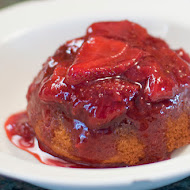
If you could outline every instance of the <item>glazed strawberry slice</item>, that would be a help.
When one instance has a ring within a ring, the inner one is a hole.
[[[132,45],[139,42],[140,41],[144,40],[148,35],[146,29],[137,24],[124,20],[126,21],[116,22],[101,22],[92,24],[87,30],[87,36],[102,36],[110,38],[122,40],[131,43],[130,45]]]
[[[190,82],[190,64],[188,63],[188,54],[184,54],[184,52],[178,53],[170,49],[166,49],[163,51],[161,51],[159,56],[157,56],[157,59],[160,63],[160,67],[162,67],[165,72],[165,75],[169,73],[171,77],[173,75],[175,79],[175,83],[177,84],[179,88],[178,91],[181,91],[183,88],[188,86]],[[187,60],[185,60],[186,58]]]
[[[107,77],[114,76],[121,74],[134,65],[138,62],[142,55],[142,51],[136,48],[131,48],[125,43],[117,40],[109,39],[103,37],[97,36],[99,37],[93,37],[84,43],[79,51],[73,64],[68,70],[66,77],[66,82],[69,84],[74,85],[82,83],[82,82],[94,80]]]
[[[69,67],[72,63],[79,49],[82,45],[85,39],[81,38],[77,38],[67,42],[56,50],[55,54],[47,60],[46,64],[45,64],[47,69],[46,69],[43,81],[41,82],[41,86],[39,91],[39,95],[42,100],[45,101],[49,101],[60,102],[60,103],[69,99],[69,95],[67,95],[71,93],[66,92],[70,90],[65,83],[65,76],[67,71]]]
[[[94,81],[90,84],[86,84],[80,87],[80,94],[76,94],[76,98],[77,97],[73,103],[73,111],[72,113],[74,117],[86,124],[88,128],[93,129],[97,129],[102,127],[103,125],[108,123],[116,118],[122,116],[122,114],[126,113],[126,110],[131,106],[132,100],[139,91],[139,86],[118,78],[118,79],[110,78],[112,79],[106,79],[102,80]]]
[[[161,101],[165,99],[168,99],[173,98],[178,88],[178,86],[172,79],[165,76],[157,76],[153,74],[151,75],[150,75],[146,83],[145,90],[144,88],[145,97],[147,101],[156,102]]]
[[[145,89],[145,95],[147,99],[148,100],[154,102],[163,101],[161,100],[173,98],[177,93],[180,93],[183,88],[189,84],[190,80],[190,66],[187,62],[182,59],[173,51],[168,48],[165,48],[157,52],[154,52],[154,61],[152,61],[152,66],[154,63],[158,63],[154,65],[156,66],[151,69],[150,69],[148,74],[148,78]],[[188,56],[183,54],[180,56],[184,55],[187,60]]]
[[[145,97],[146,101],[152,102],[156,102],[161,101],[165,99],[171,98],[174,96],[178,86],[175,79],[174,74],[165,72],[161,65],[157,63],[155,59],[151,57],[144,57],[139,64],[128,70],[125,74],[126,77],[132,81],[140,82],[141,84],[145,83],[144,92]]]
[[[46,101],[63,102],[64,100],[66,101],[69,97],[68,95],[69,93],[70,95],[68,86],[65,84],[64,79],[65,81],[65,76],[67,69],[66,64],[62,64],[59,64],[55,69],[52,75],[48,78],[47,77],[41,82],[41,86],[39,92],[39,96],[41,100]]]

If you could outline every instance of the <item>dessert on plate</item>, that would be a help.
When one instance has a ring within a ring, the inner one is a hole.
[[[101,22],[95,23],[88,27],[85,36],[68,41],[57,50],[54,55],[49,57],[36,77],[30,86],[27,95],[27,99],[28,103],[27,108],[28,122],[39,142],[41,149],[55,156],[74,163],[94,167],[106,167],[129,166],[151,163],[163,160],[170,158],[172,151],[189,143],[190,137],[190,56],[182,49],[176,50],[172,50],[164,40],[149,35],[146,29],[137,24],[126,20],[118,22]]]

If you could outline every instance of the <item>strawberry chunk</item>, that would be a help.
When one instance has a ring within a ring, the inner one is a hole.
[[[177,81],[180,87],[185,87],[189,85],[190,83],[190,64],[185,60],[184,59],[187,59],[188,60],[187,54],[183,56],[183,59],[176,54],[177,53],[173,52],[174,54],[171,55],[171,58],[172,62],[170,62],[170,68],[171,72],[175,75]]]
[[[75,96],[77,97],[73,103],[73,113],[72,111],[73,116],[86,124],[89,128],[93,129],[102,127],[102,125],[106,124],[125,113],[127,109],[131,106],[132,102],[131,100],[135,97],[139,90],[139,86],[135,84],[130,83],[127,81],[120,79],[113,78],[111,79],[106,79],[97,81],[90,84],[84,85],[80,88],[80,94]]]
[[[165,99],[168,99],[174,97],[176,91],[178,87],[176,83],[170,78],[163,76],[157,76],[153,74],[151,75],[150,75],[146,83],[144,91],[146,100],[148,101],[155,102],[161,101]]]
[[[106,37],[120,40],[125,41],[130,43],[130,45],[137,43],[145,39],[148,35],[146,29],[135,23],[125,20],[126,21],[116,22],[101,22],[92,24],[87,30],[87,36],[102,36]]]
[[[168,73],[164,71],[161,65],[157,63],[155,59],[151,57],[146,57],[142,59],[140,63],[129,70],[124,75],[132,81],[136,81],[141,83],[141,84],[145,83],[144,89],[144,93],[146,101],[152,102],[156,102],[161,101],[165,99],[172,98],[177,90],[178,85],[177,84],[174,76],[172,73]]]
[[[54,71],[50,78],[44,78],[44,79],[41,83],[40,91],[39,92],[39,96],[41,100],[46,101],[59,101],[60,103],[64,101],[62,99],[66,99],[62,97],[65,95],[64,92],[67,92],[68,95],[69,87],[65,84],[64,79],[65,81],[65,76],[67,69],[67,67],[62,63],[57,66]],[[60,97],[61,95],[61,98]]]
[[[68,70],[66,77],[66,81],[68,84],[75,85],[81,83],[85,81],[89,81],[107,77],[114,76],[121,74],[132,66],[136,64],[142,55],[142,51],[136,48],[130,48],[126,43],[116,40],[104,38],[105,37],[93,37],[84,43],[79,51],[73,64]]]

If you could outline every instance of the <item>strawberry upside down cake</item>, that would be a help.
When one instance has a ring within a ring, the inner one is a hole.
[[[190,141],[190,65],[190,58],[186,52],[182,49],[176,50],[171,50],[166,42],[161,39],[149,35],[145,29],[137,24],[127,21],[119,22],[101,22],[92,24],[88,29],[85,36],[68,41],[57,50],[43,65],[42,69],[29,87],[27,98],[28,102],[27,111],[29,122],[33,129],[42,149],[56,156],[75,163],[91,166],[100,167],[130,166],[161,161],[169,158],[173,150],[189,143]]]

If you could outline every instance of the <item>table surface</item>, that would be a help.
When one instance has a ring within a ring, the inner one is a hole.
[[[0,175],[0,190],[45,190],[45,189],[38,187],[32,185],[24,182],[8,178]],[[190,190],[190,177],[186,178],[185,179],[170,185],[161,188],[155,189],[158,190],[173,190],[177,189]],[[0,0],[0,8],[6,8],[6,7],[16,3],[18,3],[26,1],[27,0]]]

